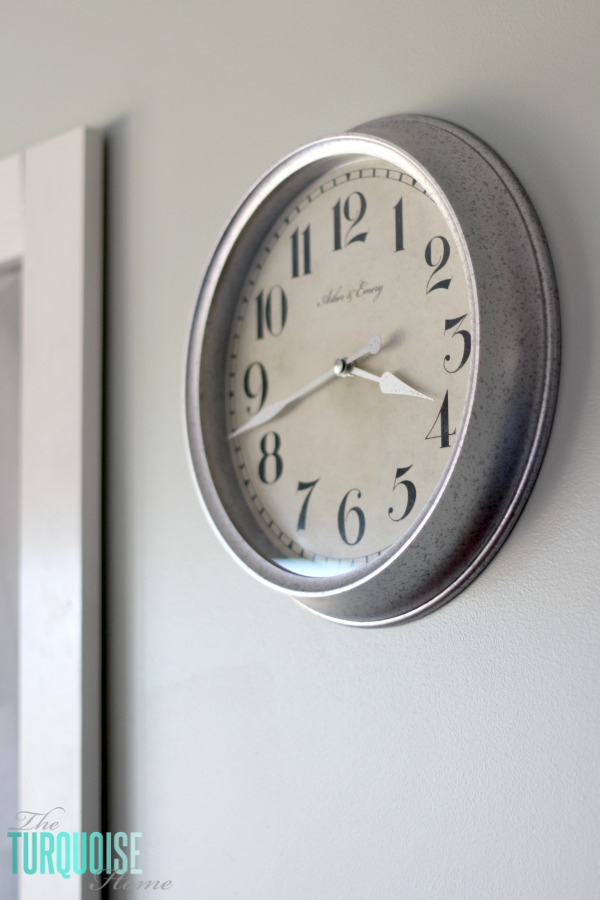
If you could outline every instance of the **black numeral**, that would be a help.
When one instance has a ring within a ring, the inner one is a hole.
[[[299,229],[295,230],[291,236],[292,250],[292,278],[294,278],[311,273],[310,233],[310,225],[299,235]]]
[[[287,296],[281,286],[275,285],[268,293],[265,299],[263,290],[256,296],[257,310],[257,339],[265,338],[265,331],[274,337],[278,337],[283,332],[287,319],[288,305]]]
[[[448,289],[451,282],[451,277],[444,279],[432,284],[432,281],[437,273],[447,264],[450,256],[450,245],[446,238],[442,236],[436,236],[430,240],[425,250],[425,260],[428,266],[435,269],[429,278],[427,283],[426,294],[430,293],[435,290],[440,289]],[[441,249],[441,255],[437,252]],[[434,244],[434,242],[439,242],[439,244]]]
[[[308,492],[303,502],[300,512],[296,529],[297,531],[306,530],[306,522],[308,506],[312,492],[320,479],[316,479],[315,481],[309,482],[298,482],[297,492],[306,491]]]
[[[354,506],[347,510],[346,507],[349,496],[355,491],[359,500],[361,497],[361,491],[355,488],[348,491],[341,502],[338,512],[338,530],[343,541],[348,545],[353,546],[359,543],[363,537],[365,532],[365,517],[363,511],[358,506]],[[355,519],[356,527],[356,535],[353,540],[349,538],[346,528],[348,521],[351,516]]]
[[[412,510],[415,504],[417,495],[416,488],[413,482],[402,477],[412,468],[412,465],[404,468],[397,468],[396,473],[393,490],[395,491],[399,485],[403,485],[406,489],[407,496],[406,499],[406,505],[403,514],[399,516],[393,516],[394,508],[390,507],[388,511],[389,518],[393,521],[397,522],[407,517]]]
[[[260,448],[263,454],[259,464],[259,476],[262,482],[266,484],[273,484],[280,478],[283,471],[283,461],[279,453],[281,442],[280,436],[275,432],[269,432],[263,436],[260,442]]]
[[[259,362],[253,362],[248,367],[244,376],[244,391],[247,397],[251,400],[259,398],[259,405],[254,411],[250,405],[246,406],[247,413],[258,412],[264,404],[268,390],[268,379],[265,367]]]
[[[447,390],[439,412],[433,425],[425,439],[439,439],[441,448],[446,448],[450,447],[450,437],[456,434],[456,430],[449,432],[449,415],[448,392]],[[440,432],[435,434],[432,433],[439,421]]]
[[[404,250],[404,238],[403,215],[403,200],[402,197],[394,207],[395,213],[395,252]]]
[[[469,358],[471,351],[471,336],[470,332],[460,328],[467,314],[457,318],[445,320],[444,334],[454,328],[452,336],[460,335],[463,340],[463,351],[462,358],[458,366],[454,368],[448,368],[447,364],[452,359],[449,354],[444,357],[444,368],[449,373],[453,373],[457,372],[462,368]]]
[[[334,220],[334,251],[339,250],[355,242],[365,242],[367,238],[367,231],[352,235],[353,231],[364,216],[367,207],[367,203],[363,194],[357,191],[349,195],[344,202],[343,207],[340,199],[333,208]],[[344,236],[342,236],[342,217],[351,224],[346,231]],[[357,198],[356,202],[353,198]]]

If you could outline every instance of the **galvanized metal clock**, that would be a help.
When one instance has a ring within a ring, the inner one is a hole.
[[[187,368],[186,411],[191,458],[204,504],[217,530],[239,561],[256,576],[326,617],[349,624],[370,625],[411,619],[435,609],[470,583],[505,540],[529,494],[547,443],[557,392],[559,364],[559,310],[553,267],[538,218],[517,179],[487,145],[454,124],[422,116],[400,116],[367,123],[354,131],[308,144],[282,160],[252,188],[226,227],[205,274],[191,330]]]

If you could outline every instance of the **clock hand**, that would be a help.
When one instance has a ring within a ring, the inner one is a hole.
[[[233,431],[228,435],[228,439],[235,437],[244,432],[258,426],[262,425],[279,415],[285,408],[313,391],[331,379],[334,375],[333,368],[283,400],[274,402],[264,407],[244,424]]]
[[[262,425],[274,418],[290,405],[304,397],[335,377],[337,373],[333,367],[284,399],[270,404],[264,407],[246,422],[228,435],[228,440],[250,429]],[[374,335],[366,346],[350,357],[345,358],[346,363],[349,364],[365,356],[376,354],[381,349],[381,339],[378,335]]]
[[[353,362],[365,356],[377,354],[380,350],[382,345],[381,337],[374,334],[366,346],[353,355],[345,358],[348,364]]]
[[[352,364],[345,364],[341,372],[336,371],[347,361],[337,359],[335,367],[336,373],[344,377],[350,377],[355,375],[378,383],[382,392],[388,394],[394,394],[412,396],[424,399],[432,400],[432,398],[414,389],[390,372],[386,371],[381,376],[375,375],[362,369]]]

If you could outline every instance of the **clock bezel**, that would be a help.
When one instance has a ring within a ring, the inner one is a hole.
[[[507,536],[528,496],[547,442],[558,383],[559,337],[558,298],[551,260],[539,221],[519,183],[497,155],[471,134],[451,124],[427,117],[401,116],[365,124],[356,131],[316,141],[290,154],[261,178],[238,207],[217,245],[202,285],[191,329],[186,380],[186,413],[190,453],[201,496],[210,520],[234,556],[258,579],[293,596],[311,610],[341,623],[368,625],[407,620],[432,610],[452,597],[478,574]],[[380,556],[351,572],[321,577],[296,575],[272,563],[273,546],[258,528],[234,477],[226,443],[224,380],[220,375],[230,331],[230,317],[249,266],[269,228],[299,192],[334,166],[367,156],[397,166],[418,180],[445,217],[458,247],[469,286],[474,336],[469,389],[456,446],[440,483],[410,530]],[[521,438],[507,441],[505,429],[518,410]],[[483,486],[473,491],[472,473],[479,468]],[[504,355],[511,358],[510,372],[497,363]],[[474,179],[466,191],[465,179]],[[495,470],[489,468],[495,452]],[[489,247],[500,250],[495,258]],[[498,307],[503,296],[507,307]]]

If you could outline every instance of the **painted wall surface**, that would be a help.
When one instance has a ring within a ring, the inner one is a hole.
[[[138,0],[96,2],[4,0],[0,33],[0,156],[83,123],[103,129],[107,142],[105,493],[109,820],[112,829],[141,831],[144,876],[174,882],[166,895],[178,900],[453,900],[523,898],[593,900],[600,892],[600,603],[599,353],[600,65],[600,8],[588,0],[560,4],[546,0],[455,0],[434,4],[323,0],[292,5],[276,0],[216,4]],[[442,116],[476,132],[502,155],[527,187],[545,226],[557,269],[563,316],[563,371],[557,415],[544,467],[524,513],[497,559],[469,589],[439,612],[410,625],[364,632],[324,622],[244,575],[217,540],[200,510],[189,467],[183,425],[183,375],[187,333],[202,271],[218,232],[239,198],[264,169],[297,144],[401,110]]]

